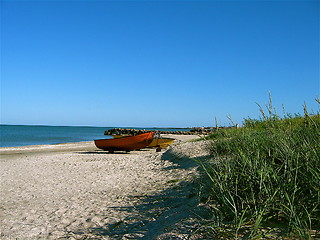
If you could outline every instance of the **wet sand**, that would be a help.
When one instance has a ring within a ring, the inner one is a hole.
[[[0,148],[1,204],[0,219],[0,239],[175,239],[198,238],[193,233],[197,226],[197,221],[194,214],[202,209],[197,200],[197,184],[192,183],[197,173],[197,165],[191,158],[206,156],[205,142],[190,142],[186,141],[198,137],[189,135],[166,135],[177,139],[172,146],[159,152],[154,149],[145,149],[128,153],[120,152],[110,153],[97,149],[92,142],[88,142],[8,148]]]

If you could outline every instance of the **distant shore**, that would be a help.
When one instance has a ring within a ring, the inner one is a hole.
[[[73,238],[85,237],[99,239],[120,239],[146,237],[150,239],[162,239],[169,235],[175,234],[179,235],[188,234],[183,227],[179,231],[173,230],[179,228],[179,223],[185,219],[192,219],[191,212],[186,209],[186,204],[193,205],[197,208],[195,199],[191,197],[181,199],[181,194],[186,196],[192,194],[192,190],[187,183],[196,173],[196,166],[191,162],[176,162],[179,157],[189,155],[191,157],[206,154],[203,148],[203,142],[186,142],[199,136],[192,135],[167,135],[177,139],[170,149],[157,152],[153,149],[146,149],[125,154],[121,152],[110,154],[96,148],[93,142],[85,142],[61,144],[3,148],[0,149],[1,158],[0,162],[1,184],[1,191],[0,202],[2,206],[0,220],[0,239],[55,239],[65,237]],[[184,186],[180,192],[174,193],[172,187],[177,185]],[[181,167],[183,163],[187,163],[186,167]],[[175,209],[169,209],[174,205]]]

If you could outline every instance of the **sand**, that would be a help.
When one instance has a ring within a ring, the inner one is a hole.
[[[206,210],[197,201],[198,184],[193,182],[197,175],[197,164],[192,159],[206,156],[205,142],[187,142],[198,136],[169,135],[177,139],[172,146],[159,152],[154,149],[145,149],[128,153],[117,152],[113,154],[97,149],[92,142],[88,142],[8,148],[0,148],[0,174],[1,178],[0,213],[0,239],[188,239],[199,239],[199,235],[193,233],[199,227],[196,215]]]

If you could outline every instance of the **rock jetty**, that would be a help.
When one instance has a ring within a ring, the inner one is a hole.
[[[215,128],[189,128],[191,129],[186,129],[183,131],[165,131],[159,130],[157,131],[161,134],[169,134],[188,135],[206,135],[212,133],[212,132],[218,130]],[[129,129],[117,128],[113,128],[115,129],[110,129],[104,132],[104,135],[136,135],[153,131],[155,130],[137,129]]]

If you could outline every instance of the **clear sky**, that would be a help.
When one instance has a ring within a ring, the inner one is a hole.
[[[268,91],[272,94],[274,105],[281,116],[283,103],[287,112],[302,113],[304,101],[313,110],[318,111],[319,107],[314,99],[319,96],[319,1],[274,1],[113,1],[25,1],[1,0],[1,124],[12,124],[75,125],[137,127],[188,127],[215,126],[215,118],[223,125],[229,125],[228,114],[239,125],[245,117],[258,118],[260,114],[256,102],[265,105],[268,101]]]

